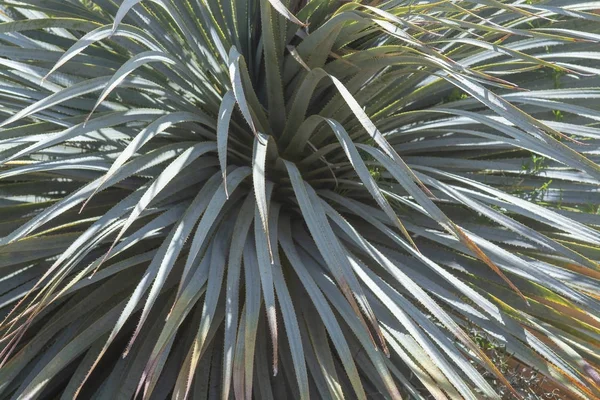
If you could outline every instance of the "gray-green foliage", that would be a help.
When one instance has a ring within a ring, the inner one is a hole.
[[[510,381],[467,332],[473,327],[570,397],[588,399],[600,397],[600,269],[599,200],[600,38],[598,4],[579,1],[407,1],[341,2],[334,0],[0,0],[0,276],[0,398],[170,399],[399,398],[474,399],[510,396]]]

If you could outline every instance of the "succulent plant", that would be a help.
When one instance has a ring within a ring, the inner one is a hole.
[[[332,0],[5,0],[0,2],[0,364],[0,398],[164,399],[397,399],[401,398],[472,399],[522,395],[469,332],[473,326],[566,396],[585,399],[599,398],[600,272],[599,198],[600,90],[600,17],[597,3],[580,1],[390,1],[352,2]]]

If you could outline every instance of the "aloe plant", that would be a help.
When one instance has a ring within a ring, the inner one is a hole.
[[[600,238],[599,191],[600,17],[597,3],[580,1],[402,1],[344,2],[332,0],[6,0],[0,2],[0,313],[0,398],[164,399],[379,399],[469,399],[532,396],[512,386],[483,344],[493,341],[516,362],[546,378],[563,397],[589,399],[600,397]]]

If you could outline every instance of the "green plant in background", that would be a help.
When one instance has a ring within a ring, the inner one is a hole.
[[[250,0],[7,0],[0,2],[0,312],[0,398],[172,399],[399,398],[473,399],[523,395],[512,376],[470,332],[472,328],[567,397],[587,399],[600,397],[600,267],[600,215],[588,205],[598,203],[600,130],[592,124],[600,118],[598,5],[581,1],[386,1],[370,2]],[[539,70],[560,71],[560,88],[554,81]]]

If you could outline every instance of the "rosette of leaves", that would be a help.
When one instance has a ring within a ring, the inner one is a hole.
[[[483,348],[466,332],[474,326],[519,362],[549,379],[564,396],[587,399],[599,397],[600,290],[599,167],[600,112],[598,4],[579,1],[385,1],[363,2],[276,0],[4,0],[0,7],[0,226],[1,398],[164,399],[235,399],[500,398],[499,392],[516,392]]]

